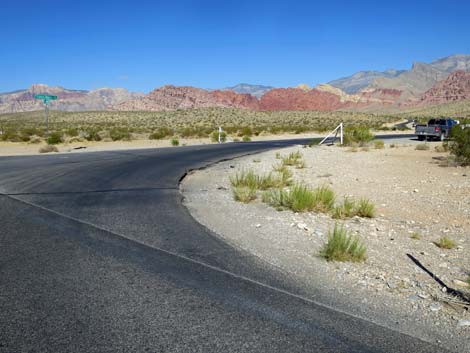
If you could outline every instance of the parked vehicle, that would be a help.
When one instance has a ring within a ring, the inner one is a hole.
[[[459,124],[459,121],[453,119],[445,118],[441,118],[439,119],[430,119],[427,124],[419,124],[415,125],[415,134],[419,140],[427,140],[436,139],[442,141],[449,137],[451,131],[454,126]]]

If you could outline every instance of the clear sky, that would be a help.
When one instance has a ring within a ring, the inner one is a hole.
[[[303,82],[313,85],[348,75],[360,70],[408,69],[414,61],[430,61],[453,54],[470,54],[470,1],[412,1],[341,1],[337,0],[311,1],[229,1],[174,1],[38,0],[0,0],[1,49],[0,54],[0,92],[29,87],[33,83],[43,83],[77,89],[90,89],[102,87],[124,87],[134,91],[147,92],[164,84],[191,85],[206,88],[220,88],[243,82],[280,86],[293,86]]]

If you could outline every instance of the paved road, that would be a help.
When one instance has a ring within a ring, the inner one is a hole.
[[[239,155],[292,144],[300,141],[283,141],[160,149],[22,157],[0,157],[0,352],[393,352],[443,352],[441,348],[323,306],[302,298],[302,288],[288,278],[250,255],[228,246],[192,219],[182,204],[177,182],[187,170]]]

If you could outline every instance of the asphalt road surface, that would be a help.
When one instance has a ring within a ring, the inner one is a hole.
[[[178,185],[185,171],[239,155],[295,144],[301,141],[280,141],[142,150],[0,158],[0,352],[363,352],[443,352],[442,348],[346,314],[304,298],[300,286],[252,256],[224,243],[193,219],[182,205]]]

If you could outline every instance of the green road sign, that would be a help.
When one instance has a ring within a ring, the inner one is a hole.
[[[46,105],[52,100],[57,100],[57,96],[41,94],[39,94],[34,96],[35,99],[39,99],[43,100]]]

